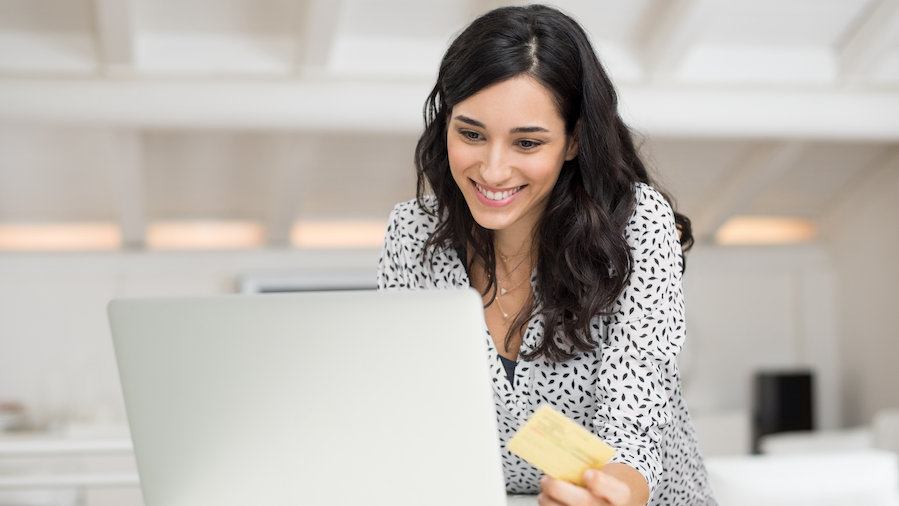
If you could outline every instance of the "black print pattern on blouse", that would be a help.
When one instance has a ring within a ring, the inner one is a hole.
[[[512,384],[505,378],[505,370],[485,325],[485,343],[491,369],[506,487],[510,493],[538,493],[541,472],[505,449],[507,442],[517,430],[542,404],[549,404],[600,437],[618,451],[612,461],[624,463],[640,471],[651,488],[650,505],[715,505],[687,408],[683,400],[676,360],[685,338],[682,280],[682,255],[671,208],[661,195],[650,187],[639,183],[636,187],[637,204],[625,233],[634,257],[634,270],[627,287],[615,305],[615,315],[591,321],[592,337],[601,344],[596,351],[580,354],[565,363],[531,362],[519,361]],[[429,263],[422,246],[437,222],[412,201],[397,205],[391,214],[379,264],[378,287],[383,290],[439,289],[469,286],[468,276],[458,252],[448,248],[437,252]],[[544,322],[539,314],[532,317],[524,336],[520,352],[533,350],[544,335]],[[434,207],[433,198],[425,203]]]

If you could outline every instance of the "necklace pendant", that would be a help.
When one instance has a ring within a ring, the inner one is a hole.
[[[508,291],[504,288],[501,288],[500,291],[500,295],[505,295],[507,292]]]
[[[508,314],[507,313],[503,313],[503,316],[506,318],[508,318]]]

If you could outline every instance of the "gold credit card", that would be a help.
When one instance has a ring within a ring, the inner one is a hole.
[[[615,455],[615,450],[584,428],[549,406],[542,406],[520,429],[508,444],[506,448],[552,477],[583,486],[582,475],[587,468],[600,469]]]

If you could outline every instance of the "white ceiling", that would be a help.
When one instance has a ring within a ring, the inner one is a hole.
[[[102,76],[113,70],[143,77],[167,75],[293,77],[307,75],[312,66],[332,75],[431,77],[447,40],[478,14],[497,5],[516,3],[479,0],[1,0],[0,5],[0,76]],[[895,0],[605,0],[559,0],[552,3],[571,13],[585,26],[620,84],[638,84],[660,79],[672,83],[811,85],[839,86],[847,77],[863,85],[899,85],[899,6]]]
[[[255,219],[266,223],[271,237],[282,237],[293,218],[384,217],[394,203],[414,196],[412,152],[421,123],[421,107],[449,39],[478,14],[508,1],[475,0],[0,0],[0,221],[120,221],[134,238],[151,219]],[[781,215],[820,219],[860,177],[896,162],[899,134],[899,0],[561,0],[553,3],[574,15],[586,27],[622,94],[622,115],[648,137],[644,149],[664,184],[707,237],[728,218],[740,214]]]

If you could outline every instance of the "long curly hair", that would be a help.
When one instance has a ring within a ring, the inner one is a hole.
[[[636,205],[635,183],[651,184],[649,174],[637,151],[631,132],[618,115],[616,92],[583,30],[575,20],[557,9],[541,5],[496,8],[473,21],[452,43],[441,61],[437,81],[424,106],[425,129],[416,146],[417,197],[422,209],[431,209],[424,202],[425,195],[434,192],[438,205],[432,212],[439,224],[424,246],[431,253],[442,247],[463,248],[470,254],[469,271],[477,262],[484,270],[488,284],[483,295],[493,294],[490,304],[496,297],[496,255],[492,230],[483,228],[474,220],[461,191],[451,175],[446,145],[447,125],[454,106],[488,86],[523,74],[534,79],[550,91],[565,125],[566,136],[578,135],[578,155],[565,162],[535,231],[537,281],[534,294],[516,316],[504,341],[507,350],[515,335],[523,332],[535,308],[543,314],[547,331],[541,343],[522,359],[531,360],[541,357],[558,362],[572,358],[574,350],[589,351],[599,345],[590,336],[588,325],[594,316],[607,315],[627,285],[634,261],[625,238],[625,227]],[[689,219],[675,212],[675,219],[684,251],[693,244]],[[561,336],[565,346],[552,337]]]

